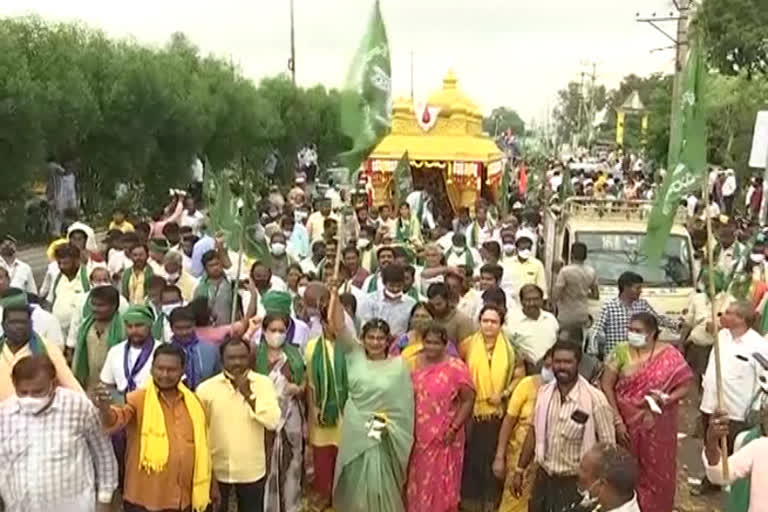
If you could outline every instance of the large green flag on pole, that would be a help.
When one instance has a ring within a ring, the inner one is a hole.
[[[413,183],[408,153],[406,150],[396,167],[393,176],[394,192],[395,206],[398,207],[405,202],[408,195],[413,189]]]
[[[339,155],[340,160],[355,176],[361,163],[365,160],[376,145],[391,130],[391,110],[392,106],[390,50],[385,26],[380,11],[379,1],[376,0],[371,18],[361,44],[351,64],[341,98],[341,127],[343,132],[354,141],[353,149]],[[351,183],[357,183],[354,175]]]
[[[687,62],[683,72],[679,101],[675,102],[679,105],[678,120],[670,137],[670,152],[677,151],[670,158],[670,168],[657,196],[648,221],[645,251],[651,263],[660,261],[669,234],[682,199],[684,195],[701,189],[703,180],[707,179],[706,164],[707,164],[706,151],[707,138],[704,99],[705,78],[707,73],[705,59],[701,51],[700,41],[696,37],[692,42]]]

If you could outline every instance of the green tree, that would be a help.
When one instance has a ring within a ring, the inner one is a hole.
[[[523,135],[525,132],[525,123],[516,111],[507,107],[502,106],[494,108],[489,116],[483,119],[483,130],[487,133],[492,136],[505,132],[510,128],[514,134]]]
[[[589,112],[596,113],[603,109],[606,104],[606,89],[602,84],[588,89],[586,98],[583,93],[581,84],[573,81],[568,83],[567,87],[557,92],[557,104],[554,110],[554,116],[557,127],[557,136],[560,141],[570,143],[574,135],[581,135],[582,143],[586,143],[588,131],[595,119],[589,117]]]
[[[244,78],[230,62],[203,54],[184,34],[175,33],[163,48],[149,48],[128,40],[115,41],[81,24],[48,23],[38,18],[0,19],[0,162],[0,177],[5,185],[0,192],[0,232],[10,229],[18,234],[25,221],[8,213],[20,214],[34,182],[44,181],[46,156],[63,163],[77,162],[79,188],[86,213],[109,213],[114,202],[117,184],[130,184],[136,192],[131,209],[156,208],[166,200],[168,187],[184,187],[189,181],[189,167],[195,155],[204,154],[213,172],[227,168],[243,173],[240,178],[256,190],[264,181],[264,162],[269,154],[279,154],[276,179],[286,184],[293,176],[297,149],[311,142],[317,144],[321,166],[330,164],[335,156],[349,146],[349,140],[340,132],[338,93],[319,86],[307,89],[294,87],[284,75],[264,80],[258,85]]]
[[[706,41],[709,64],[721,73],[728,75],[738,75],[745,73],[746,79],[751,79],[757,74],[765,74],[768,70],[768,39],[765,34],[768,23],[768,6],[764,0],[704,0],[697,11],[695,22],[707,34]]]

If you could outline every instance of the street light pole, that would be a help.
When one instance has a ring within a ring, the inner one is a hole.
[[[290,58],[288,63],[288,67],[291,72],[293,86],[297,85],[296,84],[295,40],[294,17],[294,0],[290,0],[290,40],[291,48],[290,53]]]

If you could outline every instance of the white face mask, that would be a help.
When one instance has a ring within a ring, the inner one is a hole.
[[[385,297],[391,300],[398,300],[402,297],[403,293],[401,292],[394,293],[385,288],[384,293]]]
[[[453,245],[453,251],[456,255],[460,255],[464,253],[465,251],[465,247]]]
[[[627,340],[631,347],[644,347],[647,343],[646,336],[642,333],[638,333],[629,331],[627,335]]]
[[[365,238],[361,238],[357,240],[357,244],[356,244],[358,249],[365,249],[370,245],[370,241]]]
[[[546,367],[542,367],[540,376],[543,384],[546,384],[553,381],[555,377],[554,373],[551,368]]]
[[[292,231],[288,230],[283,230],[283,234],[288,240],[291,237],[292,233]]]
[[[168,273],[167,276],[167,281],[170,283],[176,283],[180,278],[180,272],[177,272],[173,273]]]
[[[503,250],[506,255],[510,255],[514,254],[516,248],[515,245],[510,243],[511,244],[504,244],[503,246]]]
[[[278,243],[273,243],[271,246],[271,250],[272,254],[276,256],[280,256],[284,254],[286,249],[286,245],[284,243],[276,242]]]
[[[163,313],[166,317],[170,315],[172,311],[180,307],[184,307],[182,302],[178,302],[178,303],[167,304],[162,306],[162,309],[161,307]]]
[[[300,286],[297,288],[297,292],[299,296],[303,298],[306,290],[306,286]]]
[[[36,397],[27,396],[17,398],[21,409],[25,414],[32,415],[36,414],[43,410],[48,405],[52,399],[52,396]]]
[[[753,253],[751,254],[750,255],[750,260],[754,263],[762,263],[765,259],[764,255],[762,254],[757,253]]]
[[[108,282],[92,282],[91,284],[92,288],[100,287],[105,286],[112,286],[112,283]]]
[[[285,340],[285,333],[277,332],[270,332],[265,334],[265,339],[268,345],[272,348],[279,348],[284,344]]]
[[[529,259],[531,255],[531,250],[529,249],[523,249],[518,252],[520,259],[525,260]]]

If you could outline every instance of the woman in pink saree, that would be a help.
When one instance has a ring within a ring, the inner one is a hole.
[[[433,325],[424,330],[423,348],[417,356],[419,360],[411,374],[415,398],[415,419],[414,442],[409,462],[406,497],[408,512],[455,512],[459,511],[460,491],[465,441],[464,426],[473,409],[475,394],[469,370],[461,359],[453,357],[447,354],[448,337],[444,328]]]
[[[617,345],[607,360],[601,383],[601,387],[616,413],[616,441],[628,448],[637,460],[639,471],[637,488],[638,499],[641,510],[657,512],[669,512],[673,510],[676,486],[676,468],[678,403],[689,391],[693,382],[693,374],[680,352],[675,347],[657,340],[659,331],[657,318],[646,312],[636,314],[631,318],[628,328],[628,342]]]

